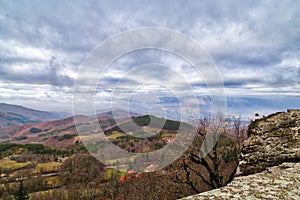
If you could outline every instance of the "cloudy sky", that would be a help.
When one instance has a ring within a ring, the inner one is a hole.
[[[234,115],[242,114],[247,117],[253,117],[255,113],[266,114],[291,108],[300,108],[300,2],[296,0],[292,1],[186,1],[169,1],[165,0],[153,1],[54,1],[11,1],[0,0],[0,102],[11,103],[44,110],[72,112],[73,86],[83,62],[95,47],[108,38],[129,30],[144,27],[158,27],[170,29],[182,33],[198,42],[205,50],[216,66],[224,83],[228,113]],[[191,97],[183,93],[185,98],[178,99],[171,88],[187,82],[191,85],[192,93],[203,111],[209,110],[211,102],[208,89],[205,85],[205,81],[192,70],[192,66],[181,58],[169,52],[155,49],[142,49],[122,56],[114,61],[102,75],[103,80],[96,90],[97,109],[108,109],[111,102],[122,102],[117,106],[128,106],[132,111],[141,112],[153,110],[162,114],[167,111],[170,116],[179,114],[180,101],[189,102]],[[125,98],[119,90],[114,91],[115,87],[123,83],[132,88],[129,96]],[[151,84],[146,81],[151,79],[171,83],[167,86]],[[149,67],[140,69],[135,66],[156,63]],[[123,48],[121,43],[117,48]]]

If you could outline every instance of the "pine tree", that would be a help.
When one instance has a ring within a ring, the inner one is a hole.
[[[29,198],[29,197],[24,188],[23,182],[21,181],[20,180],[19,186],[19,190],[14,194],[14,198],[17,200],[28,200]]]

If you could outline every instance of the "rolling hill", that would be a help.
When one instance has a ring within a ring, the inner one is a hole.
[[[27,143],[39,143],[56,148],[63,148],[73,146],[78,139],[78,133],[75,125],[74,118],[90,119],[85,116],[76,116],[74,117],[69,117],[64,119],[37,123],[31,123],[14,126],[2,127],[0,130],[0,142]],[[175,134],[180,122],[177,121],[167,120],[150,115],[148,115],[118,119],[113,119],[110,115],[100,114],[97,119],[101,127],[101,130],[95,120],[89,122],[94,126],[92,127],[79,127],[82,128],[86,128],[83,138],[81,133],[81,139],[84,138],[99,137],[99,133],[104,133],[109,139],[115,139],[126,136],[134,137],[140,134],[156,134],[161,130],[167,133]],[[183,127],[191,127],[191,125],[182,122]]]
[[[56,120],[64,118],[68,116],[68,114],[64,113],[60,113],[41,111],[28,108],[21,106],[3,103],[0,103],[0,126],[2,127],[9,126],[13,126],[23,124],[33,123],[37,123],[49,121]]]

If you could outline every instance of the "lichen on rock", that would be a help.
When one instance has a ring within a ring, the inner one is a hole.
[[[300,163],[298,162],[296,163],[283,163],[280,165],[269,168],[263,172],[246,176],[237,177],[230,183],[226,186],[222,188],[202,193],[192,196],[184,198],[185,200],[216,199],[295,199],[299,199],[300,195]]]
[[[300,110],[289,110],[288,112],[284,112],[273,114],[264,118],[256,120],[250,124],[249,129],[250,137],[244,142],[241,153],[240,158],[239,171],[239,175],[246,175],[255,173],[260,172],[271,166],[275,166],[280,164],[284,162],[295,162],[300,161]]]
[[[276,113],[260,119],[256,120],[250,124],[248,129],[249,137],[243,144],[240,157],[238,174],[231,183],[224,187],[184,198],[186,200],[191,199],[195,200],[200,199],[300,199],[300,110],[294,109],[286,112]]]

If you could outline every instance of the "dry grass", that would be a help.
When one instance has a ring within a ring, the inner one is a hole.
[[[94,133],[96,134],[84,135],[80,136],[76,136],[74,139],[74,141],[78,141],[91,140],[99,138],[103,138],[104,136],[100,133]]]
[[[59,167],[62,164],[58,162],[49,162],[47,163],[38,163],[36,169],[37,172],[41,172],[45,173],[49,172],[58,171]]]
[[[108,136],[109,139],[115,139],[122,136],[125,136],[126,134],[120,132],[114,131],[113,131],[111,135]]]
[[[4,158],[0,160],[0,168],[4,169],[8,169],[15,170],[22,168],[32,163],[28,162],[24,163],[20,163],[12,160],[8,158]]]
[[[58,176],[55,176],[51,177],[47,177],[46,179],[48,184],[54,186],[52,187],[56,187],[60,186],[60,180]]]

